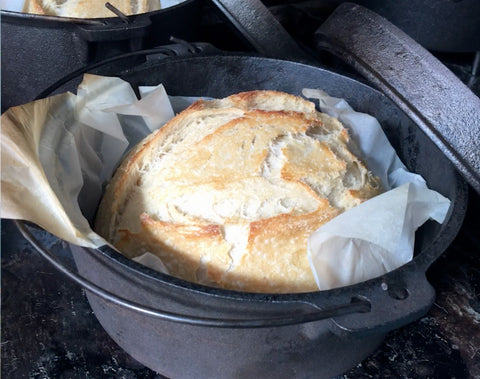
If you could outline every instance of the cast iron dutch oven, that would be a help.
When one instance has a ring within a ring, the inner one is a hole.
[[[76,69],[118,54],[149,48],[167,43],[171,36],[183,39],[190,39],[195,35],[199,24],[203,0],[186,0],[177,5],[167,8],[136,15],[119,17],[112,11],[112,18],[90,19],[69,18],[29,14],[13,11],[1,10],[2,92],[2,111],[12,106],[22,104],[34,99],[39,91]]]
[[[479,192],[479,165],[480,100],[424,50],[385,20],[359,6],[344,3],[318,31],[318,44],[343,56],[363,72],[383,93],[357,81],[314,66],[292,61],[261,57],[225,54],[155,59],[117,74],[134,85],[152,85],[163,83],[170,94],[179,95],[222,97],[241,91],[270,88],[299,95],[304,87],[325,89],[330,95],[344,98],[356,109],[373,115],[379,120],[394,148],[409,169],[422,175],[430,187],[452,200],[451,207],[444,223],[427,222],[416,234],[414,259],[397,270],[362,283],[332,290],[297,294],[255,294],[216,289],[190,283],[153,271],[126,258],[107,246],[95,250],[71,246],[78,273],[66,267],[39,243],[24,224],[16,222],[21,231],[49,261],[87,289],[87,297],[98,320],[113,339],[133,357],[155,371],[172,378],[326,378],[342,373],[361,361],[375,350],[388,332],[415,320],[425,314],[433,303],[435,293],[425,276],[426,271],[454,239],[462,223],[466,207],[467,181]]]

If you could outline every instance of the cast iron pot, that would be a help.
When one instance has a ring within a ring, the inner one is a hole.
[[[184,58],[170,58],[143,66],[121,76],[134,85],[151,85],[162,82],[171,95],[189,94],[195,96],[223,97],[235,92],[260,88],[275,89],[299,95],[303,87],[322,88],[334,96],[344,97],[355,108],[377,117],[401,158],[410,169],[424,176],[430,186],[453,201],[445,224],[429,223],[416,235],[416,259],[401,268],[381,277],[353,286],[321,292],[279,295],[242,293],[215,289],[189,283],[148,269],[124,257],[108,247],[94,250],[72,246],[73,255],[80,275],[113,294],[135,303],[133,307],[126,307],[89,292],[87,296],[96,317],[110,336],[133,357],[148,367],[170,378],[226,378],[241,377],[282,378],[329,377],[342,373],[372,353],[382,341],[386,333],[419,318],[428,311],[434,299],[434,291],[425,278],[425,270],[448,246],[460,228],[466,205],[466,185],[449,160],[407,117],[382,94],[363,84],[322,69],[297,63],[257,57],[231,56],[207,56]],[[135,309],[136,304],[147,310]]]
[[[418,318],[428,310],[434,300],[434,291],[425,278],[425,271],[454,238],[461,224],[465,208],[466,187],[462,179],[441,151],[404,115],[382,94],[360,83],[321,69],[297,63],[256,57],[230,56],[171,58],[144,66],[121,76],[133,84],[151,85],[162,82],[170,93],[222,97],[235,92],[260,88],[275,89],[299,95],[303,87],[324,88],[332,95],[346,98],[355,108],[378,117],[398,153],[410,169],[423,175],[430,186],[452,200],[452,207],[444,224],[429,223],[417,234],[416,257],[411,263],[382,277],[354,286],[323,292],[286,295],[262,295],[224,291],[192,284],[152,271],[129,260],[107,247],[95,251],[71,246],[79,274],[103,289],[136,303],[148,311],[154,309],[153,314],[117,304],[91,293],[87,295],[95,315],[112,338],[133,357],[153,370],[172,378],[221,377],[326,377],[341,373],[366,357],[379,345],[386,333]],[[160,308],[166,317],[158,317],[154,312]]]
[[[327,291],[296,294],[255,294],[221,290],[189,283],[148,269],[124,257],[108,246],[94,250],[71,246],[79,275],[62,265],[36,240],[22,223],[18,223],[19,228],[44,256],[88,290],[87,297],[98,320],[113,339],[132,356],[151,369],[172,378],[260,377],[265,378],[330,377],[346,371],[374,351],[388,332],[420,317],[427,312],[434,300],[434,290],[424,276],[429,265],[438,258],[455,237],[461,225],[466,207],[467,185],[445,148],[435,142],[430,135],[412,121],[415,112],[408,114],[382,93],[362,83],[313,66],[275,59],[249,56],[216,55],[155,60],[117,74],[135,86],[163,83],[171,95],[181,95],[223,97],[243,90],[274,89],[299,95],[304,87],[325,89],[332,96],[343,97],[356,109],[373,115],[379,120],[393,146],[407,167],[423,176],[430,187],[453,201],[444,224],[428,222],[416,233],[415,256],[411,262],[383,276],[355,285]]]
[[[196,34],[200,21],[203,0],[187,0],[177,5],[159,10],[131,16],[118,17],[112,12],[112,18],[92,19],[81,19],[39,15],[1,10],[2,94],[1,102],[2,112],[9,107],[32,101],[38,93],[42,89],[76,69],[84,67],[88,64],[119,54],[153,47],[168,43],[171,36],[183,39],[192,39]]]

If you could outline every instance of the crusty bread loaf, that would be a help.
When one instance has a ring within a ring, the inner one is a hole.
[[[114,13],[105,6],[106,0],[25,0],[23,12],[36,14],[78,18],[95,18],[116,17]],[[130,15],[144,13],[155,10],[160,9],[160,0],[109,0],[107,1],[126,15]]]
[[[128,257],[135,257],[148,251],[160,257],[171,274],[189,281],[242,291],[279,293],[313,291],[317,288],[307,257],[307,240],[309,235],[328,220],[380,192],[379,182],[350,150],[348,132],[338,120],[316,111],[313,103],[292,95],[274,91],[253,91],[241,93],[219,100],[196,102],[134,148],[120,166],[108,186],[97,213],[95,229]]]

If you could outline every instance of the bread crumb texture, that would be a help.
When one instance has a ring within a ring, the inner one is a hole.
[[[171,275],[200,284],[247,292],[283,293],[318,291],[307,257],[307,240],[311,233],[340,213],[381,192],[380,182],[351,151],[352,142],[347,131],[338,120],[315,110],[314,104],[299,97],[275,91],[253,91],[236,94],[220,100],[198,101],[148,137],[129,153],[108,185],[97,214],[95,230],[130,258],[149,252],[159,256]]]

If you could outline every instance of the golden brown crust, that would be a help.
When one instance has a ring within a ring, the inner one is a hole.
[[[45,10],[41,5],[38,0],[26,0],[24,4],[23,11],[25,13],[30,13],[34,14],[45,15]]]
[[[171,274],[190,281],[231,289],[255,292],[299,292],[317,290],[307,257],[307,239],[312,232],[339,213],[379,193],[378,181],[348,149],[348,133],[338,121],[315,111],[313,104],[299,97],[274,91],[251,91],[212,101],[198,101],[147,138],[129,153],[113,177],[99,208],[95,226],[96,231],[114,244],[128,256],[135,257],[147,251],[159,256]]]
[[[159,256],[169,272],[175,272],[179,277],[193,282],[197,281],[197,272],[200,268],[202,252],[208,249],[215,249],[214,259],[219,267],[228,261],[228,253],[229,247],[223,239],[219,225],[180,225],[154,220],[148,215],[144,213],[140,216],[141,228],[140,233],[133,233],[127,230],[120,230],[121,237],[116,245],[119,250],[131,257],[147,252],[154,253]],[[211,275],[216,278],[219,274],[214,271]],[[128,252],[134,252],[130,256]]]

